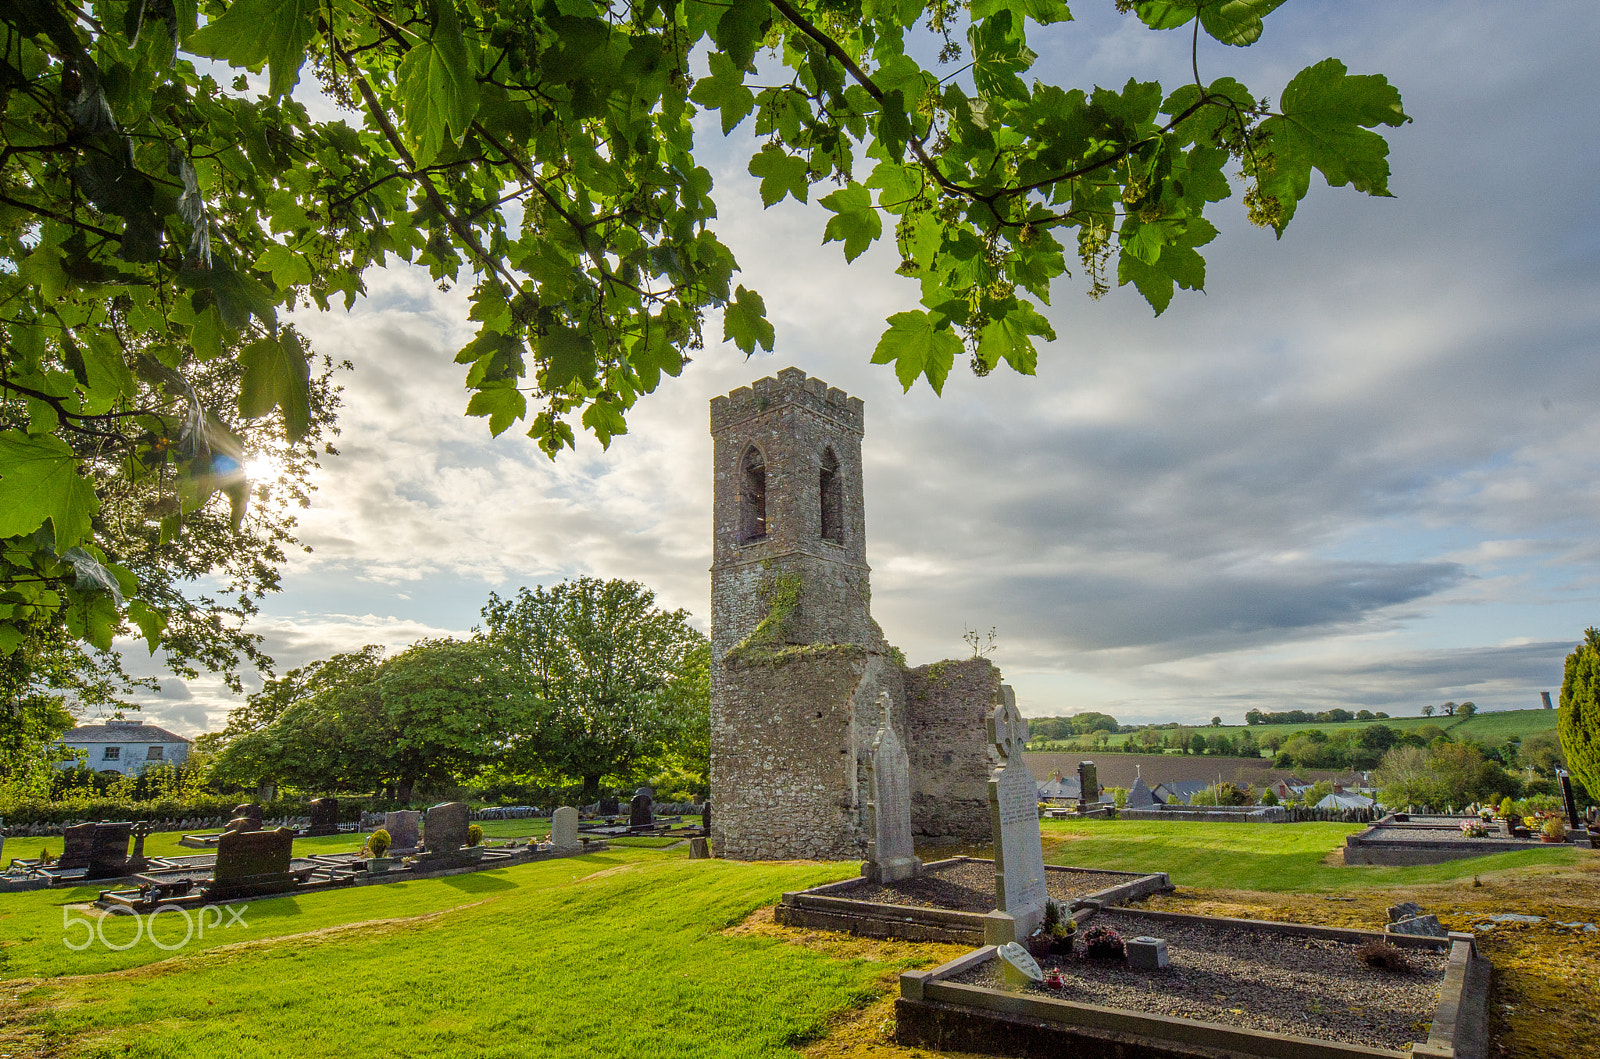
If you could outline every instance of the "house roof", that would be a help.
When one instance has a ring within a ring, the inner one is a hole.
[[[1349,792],[1331,793],[1318,802],[1315,807],[1321,809],[1339,809],[1368,808],[1375,804],[1372,798]]]
[[[1066,778],[1057,776],[1045,781],[1038,783],[1038,798],[1043,799],[1061,799],[1078,800],[1081,795],[1081,786],[1077,778]]]
[[[170,744],[190,744],[190,740],[159,727],[136,722],[114,722],[102,725],[80,725],[61,736],[59,741],[66,744],[80,743],[93,744],[115,743]]]

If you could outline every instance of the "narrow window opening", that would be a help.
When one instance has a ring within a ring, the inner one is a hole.
[[[766,474],[764,458],[758,449],[752,445],[746,452],[741,462],[741,486],[740,490],[744,541],[762,540],[767,534],[766,511]]]
[[[819,477],[821,538],[841,544],[843,531],[842,494],[842,482],[836,457],[831,447],[823,453]]]

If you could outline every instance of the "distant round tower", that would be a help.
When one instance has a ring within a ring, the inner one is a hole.
[[[866,757],[879,722],[878,695],[890,695],[895,728],[906,732],[902,673],[870,612],[861,454],[863,403],[792,367],[710,402],[714,460],[710,786],[714,809],[712,843],[717,855],[737,859],[860,858],[866,845],[864,791]]]

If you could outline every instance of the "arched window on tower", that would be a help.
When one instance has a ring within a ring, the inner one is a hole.
[[[746,541],[762,540],[767,534],[766,509],[766,471],[764,458],[759,449],[752,445],[746,451],[740,463],[740,497],[742,521],[742,538]]]
[[[842,484],[838,462],[833,450],[829,448],[823,453],[819,475],[820,522],[822,539],[842,544],[843,535]]]

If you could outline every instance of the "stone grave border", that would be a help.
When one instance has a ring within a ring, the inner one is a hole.
[[[849,892],[875,885],[865,878],[853,878],[797,892],[785,892],[774,914],[776,922],[786,926],[842,931],[861,936],[910,940],[981,944],[985,936],[985,913],[881,903],[849,898]],[[1124,881],[1072,901],[1072,909],[1117,905],[1172,888],[1166,873],[1151,874],[1046,865],[1046,871],[1093,871],[1123,877]],[[923,874],[936,873],[940,868],[968,861],[993,865],[993,860],[960,856],[924,865]]]
[[[1453,932],[1446,938],[1387,935],[1373,931],[1118,908],[1117,913],[1162,922],[1194,922],[1271,933],[1324,938],[1351,943],[1380,939],[1400,948],[1448,949],[1448,963],[1427,1039],[1404,1052],[1030,995],[950,981],[954,976],[997,958],[997,947],[986,945],[930,971],[902,972],[896,1007],[896,1040],[900,1045],[936,1050],[1032,1057],[1074,1056],[1080,1059],[1351,1059],[1366,1057],[1433,1059],[1483,1059],[1487,1048],[1488,1002],[1492,965],[1477,952],[1473,934]]]
[[[1501,826],[1498,819],[1490,824],[1491,834],[1480,838],[1422,839],[1413,833],[1458,827],[1465,816],[1407,816],[1403,814],[1388,814],[1358,833],[1346,836],[1344,852],[1345,864],[1352,865],[1408,866],[1426,865],[1499,853],[1536,849],[1580,848],[1593,842],[1586,832],[1570,831],[1565,843],[1546,843],[1538,838],[1516,839],[1496,835],[1493,831]]]

